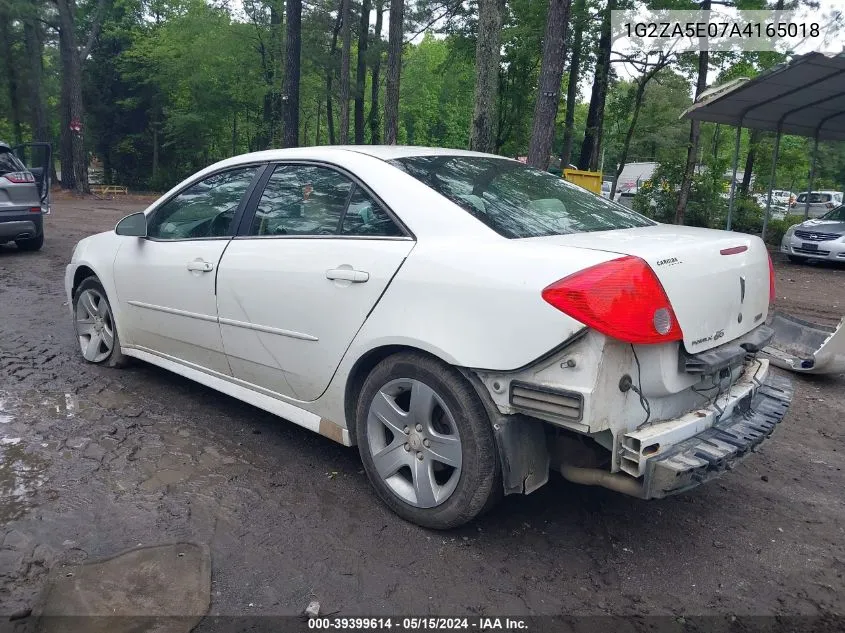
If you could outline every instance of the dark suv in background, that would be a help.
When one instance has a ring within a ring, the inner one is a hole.
[[[35,143],[13,148],[0,141],[0,244],[14,241],[21,250],[39,250],[43,244],[44,239],[43,216],[49,212],[50,168],[51,154],[49,145],[45,143]],[[28,151],[30,156],[42,154],[40,167],[29,167],[16,155],[16,151],[26,156]]]

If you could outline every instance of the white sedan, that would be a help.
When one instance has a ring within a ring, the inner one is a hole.
[[[234,157],[208,167],[172,189],[143,212],[127,216],[111,231],[81,240],[66,271],[66,287],[82,356],[89,362],[119,367],[130,357],[158,365],[348,445],[358,445],[366,472],[379,497],[400,516],[427,527],[448,528],[470,521],[504,494],[529,493],[546,483],[552,468],[573,482],[603,486],[643,498],[661,497],[691,488],[728,468],[770,434],[787,410],[792,386],[769,372],[768,361],[757,355],[772,335],[765,323],[774,288],[771,263],[761,239],[749,235],[659,224],[552,176],[506,158],[469,152],[428,148],[357,146],[275,150]]]

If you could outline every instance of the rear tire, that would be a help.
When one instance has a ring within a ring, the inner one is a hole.
[[[42,248],[44,241],[44,234],[43,231],[40,235],[34,238],[16,240],[16,244],[19,249],[25,251],[36,251]]]
[[[112,309],[103,286],[96,277],[92,276],[83,280],[74,292],[73,301],[74,328],[82,356],[88,362],[114,368],[124,367],[130,359],[121,353],[120,342]]]
[[[799,256],[789,255],[788,254],[788,258],[792,263],[801,264],[805,263],[807,260],[807,258]]]
[[[356,437],[365,471],[377,494],[388,507],[401,517],[420,526],[437,529],[450,529],[467,523],[494,505],[502,495],[501,471],[489,417],[475,390],[457,370],[425,354],[417,352],[402,352],[387,358],[376,366],[365,381],[357,403],[356,420]]]

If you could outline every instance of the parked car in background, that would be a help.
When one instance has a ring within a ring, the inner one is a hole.
[[[840,206],[829,211],[820,218],[806,220],[802,223],[789,227],[782,238],[781,251],[786,254],[791,261],[802,262],[809,260],[845,260],[845,206]]]
[[[786,207],[792,205],[796,199],[796,194],[786,190],[778,190],[776,189],[772,191],[772,201],[771,203],[773,207]],[[755,195],[756,202],[765,209],[767,202],[767,192]]]
[[[809,218],[815,218],[820,217],[843,203],[843,193],[827,190],[823,191],[803,192],[798,195],[795,201],[791,204],[791,208],[794,213],[799,214],[804,212],[807,201],[809,196]]]
[[[601,191],[601,197],[608,199],[611,191],[613,182],[607,180],[602,182]]]
[[[75,248],[64,280],[80,354],[89,362],[117,367],[131,357],[155,364],[264,409],[346,445],[358,445],[365,472],[379,497],[396,513],[425,527],[448,528],[463,524],[492,506],[504,494],[528,494],[546,483],[552,468],[574,483],[602,486],[647,500],[682,492],[725,472],[773,433],[793,397],[789,381],[773,374],[759,352],[774,333],[765,324],[774,291],[774,274],[765,244],[756,236],[655,222],[552,175],[499,156],[438,148],[355,146],[273,150],[229,158],[190,177],[143,211],[126,217],[112,231],[85,238]]]
[[[44,239],[43,215],[49,212],[49,167],[28,168],[7,144],[0,142],[0,244],[14,241],[21,250],[37,250],[42,247]],[[19,147],[18,150],[47,148],[46,154],[50,156],[49,145],[38,143]],[[45,161],[49,165],[49,157]]]

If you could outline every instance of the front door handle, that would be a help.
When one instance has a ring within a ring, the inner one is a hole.
[[[214,267],[213,263],[198,259],[188,263],[186,268],[190,271],[207,272],[212,271]]]
[[[353,283],[363,283],[368,281],[370,273],[347,268],[339,268],[337,269],[331,269],[326,271],[326,278],[330,280],[342,280],[349,281]]]

